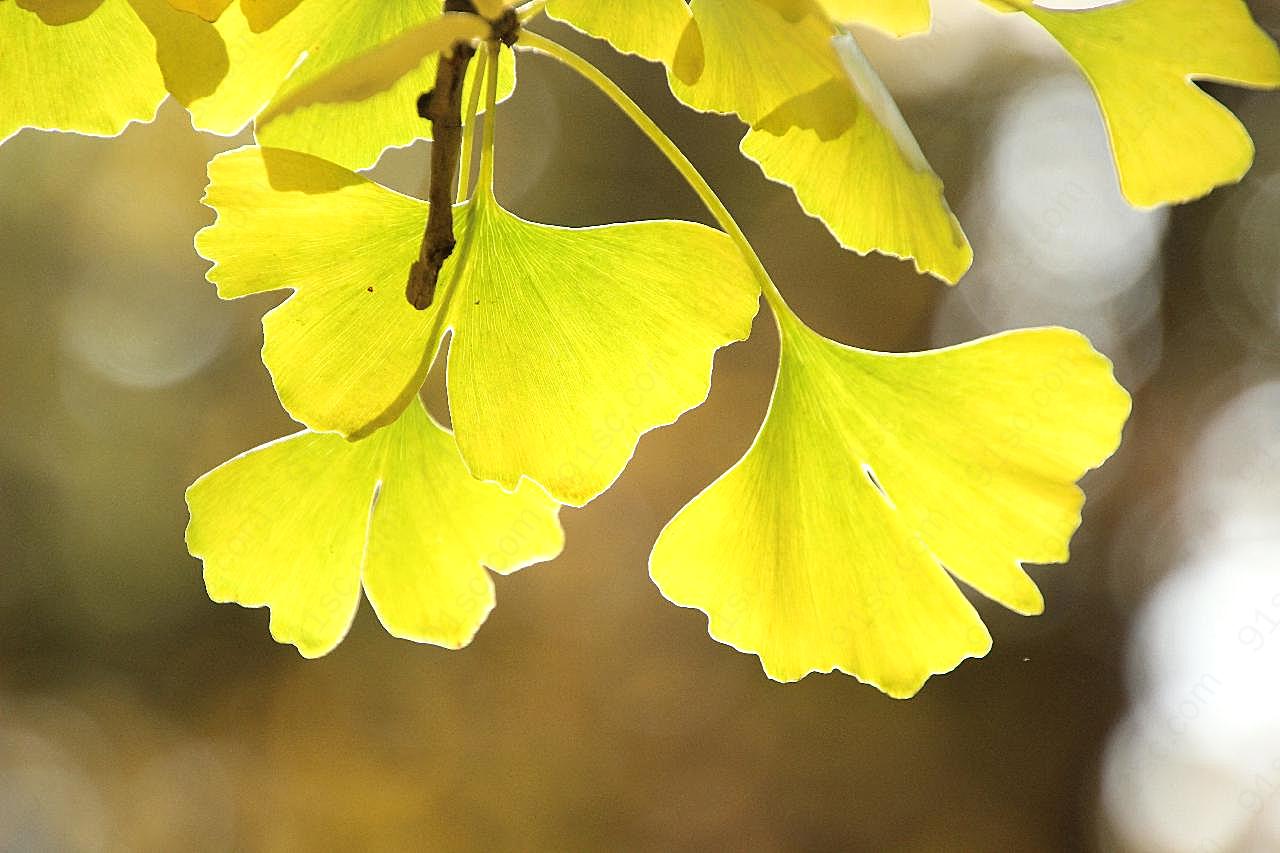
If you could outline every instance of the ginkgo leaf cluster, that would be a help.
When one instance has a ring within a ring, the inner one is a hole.
[[[27,126],[112,136],[172,96],[190,112],[194,128],[227,134],[253,123],[257,142],[213,159],[205,202],[218,216],[195,240],[224,299],[286,288],[293,293],[263,318],[263,358],[283,406],[306,429],[228,461],[190,487],[188,540],[214,600],[271,607],[271,633],[311,657],[331,651],[352,622],[362,590],[391,634],[453,648],[468,642],[494,604],[491,576],[553,557],[562,545],[559,506],[587,504],[620,477],[643,433],[671,422],[707,398],[716,350],[748,337],[762,296],[780,331],[779,365],[769,410],[748,453],[672,518],[654,545],[649,573],[667,599],[705,612],[715,638],[760,657],[768,675],[786,681],[838,668],[895,696],[912,696],[929,676],[989,650],[991,639],[960,584],[1022,614],[1040,613],[1045,602],[1022,564],[1065,562],[1084,498],[1076,482],[1115,452],[1131,403],[1106,360],[1078,333],[1056,328],[1020,330],[941,350],[896,355],[859,349],[821,337],[793,313],[724,205],[675,145],[610,79],[563,47],[522,27],[543,12],[664,67],[673,95],[694,110],[735,115],[746,125],[740,149],[851,251],[891,254],[948,283],[960,282],[974,255],[926,153],[858,44],[855,23],[903,36],[930,28],[928,0],[536,0],[514,8],[494,0],[447,13],[441,0],[79,0],[73,3],[0,0],[0,55],[25,59],[0,65],[0,140]],[[1021,0],[973,0],[1036,22],[1074,59],[1097,95],[1124,197],[1139,207],[1186,201],[1241,178],[1252,161],[1252,141],[1231,113],[1193,84],[1196,78],[1256,87],[1280,87],[1280,55],[1240,0],[1128,0],[1084,11],[1049,10]],[[518,15],[515,49],[545,54],[580,73],[635,121],[697,192],[720,228],[667,220],[568,228],[525,221],[502,208],[493,181],[495,107],[515,87],[514,58],[494,23]],[[430,305],[421,311],[405,298],[406,275],[422,248],[429,207],[359,175],[386,150],[431,135],[417,105],[459,42],[483,48],[465,81],[467,153],[478,143],[481,175],[473,188],[465,168],[453,214],[455,242]],[[450,431],[424,412],[418,390],[446,343]]]

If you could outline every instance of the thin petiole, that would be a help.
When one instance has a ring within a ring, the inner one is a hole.
[[[547,0],[530,0],[516,7],[517,17],[522,25],[527,23],[541,13],[547,4]]]
[[[617,105],[662,152],[695,192],[719,225],[734,242],[756,276],[768,303],[778,318],[794,316],[745,235],[719,197],[680,149],[634,101],[612,80],[588,61],[561,45],[536,33],[522,29],[517,46],[546,54],[572,69],[585,78]]]
[[[487,60],[487,71],[485,103],[486,111],[482,134],[481,153],[478,187],[491,196],[494,182],[494,164],[495,117],[497,98],[499,62],[499,45],[495,42],[488,42],[486,46]]]
[[[471,192],[471,182],[473,150],[476,143],[474,130],[479,107],[481,93],[487,79],[485,75],[488,58],[488,50],[480,50],[473,63],[474,77],[464,120],[464,136],[459,165],[458,190],[456,200],[460,204],[469,197]]]

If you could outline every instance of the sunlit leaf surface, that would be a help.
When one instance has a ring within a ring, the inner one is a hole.
[[[779,0],[694,0],[691,7],[697,27],[679,46],[670,80],[674,94],[687,104],[699,110],[736,114],[751,126],[788,101],[841,76],[841,67],[828,44],[836,29],[814,3]]]
[[[355,615],[362,586],[387,631],[402,638],[453,648],[467,645],[494,605],[494,586],[484,567],[504,574],[557,555],[564,543],[556,505],[537,485],[525,484],[513,494],[470,477],[449,432],[434,422],[415,400],[395,424],[366,441],[351,444],[337,435],[303,432],[265,445],[233,459],[200,478],[186,493],[192,518],[186,536],[191,553],[204,560],[207,592],[216,601],[271,607],[271,633],[280,642],[294,644],[305,657],[317,657],[330,651],[345,635]]]
[[[386,148],[405,145],[430,136],[430,125],[416,114],[417,96],[433,88],[436,66],[435,41],[428,37],[442,10],[442,0],[386,0],[376,3],[350,3],[345,0],[238,0],[217,11],[217,4],[169,3],[162,0],[110,0],[110,4],[134,8],[142,23],[136,28],[149,39],[147,67],[163,76],[163,85],[190,111],[195,127],[225,135],[239,131],[266,107],[273,120],[257,130],[262,139],[315,153],[354,169],[372,166]],[[514,63],[508,51],[501,64],[501,97],[509,95],[514,86]],[[404,50],[404,40],[422,36],[417,52]],[[114,34],[94,33],[109,44]],[[192,7],[193,12],[175,10],[174,6]],[[112,68],[112,59],[100,64]]]
[[[547,15],[568,23],[582,31],[610,42],[617,50],[657,61],[670,62],[682,35],[692,18],[685,0],[613,0],[607,3],[596,0],[549,0]]]
[[[430,125],[416,113],[417,97],[433,88],[438,54],[423,52],[423,46],[433,47],[437,43],[433,32],[442,7],[440,0],[396,0],[369,4],[343,4],[317,44],[282,87],[268,95],[272,99],[255,131],[261,144],[304,151],[357,170],[374,164],[385,148],[403,146],[430,135]],[[500,59],[499,100],[511,95],[515,84],[513,55],[504,49]]]
[[[987,0],[989,5],[1002,10],[1023,12],[1043,26],[1079,64],[1098,97],[1111,141],[1122,191],[1130,202],[1141,207],[1199,198],[1221,184],[1237,182],[1251,166],[1254,149],[1247,132],[1230,111],[1193,84],[1196,78],[1256,87],[1280,87],[1280,55],[1270,37],[1254,23],[1242,0],[1132,0],[1092,9],[1071,11],[1045,9],[1020,0]]]
[[[707,612],[713,637],[760,656],[769,675],[788,682],[814,671],[844,670],[896,697],[913,695],[928,677],[989,650],[990,636],[948,573],[1020,613],[1040,613],[1043,598],[1019,564],[1064,562],[1084,498],[1074,482],[1114,452],[1131,403],[1112,376],[1110,364],[1079,334],[1061,329],[1038,329],[1002,334],[957,347],[904,356],[856,350],[822,338],[790,318],[784,318],[782,357],[774,396],[765,422],[748,454],[672,519],[652,551],[651,575],[669,600]]]
[[[297,64],[302,52],[320,48],[326,34],[340,19],[354,17],[346,8],[379,9],[383,4],[348,4],[335,0],[268,0],[256,3],[240,1],[229,5],[212,25],[189,15],[169,22],[164,29],[165,39],[183,59],[169,78],[170,90],[190,110],[195,127],[228,136],[240,130],[263,108]],[[358,24],[351,24],[358,33],[362,30]],[[393,1],[386,6],[399,6]]]
[[[730,241],[720,232],[692,223],[665,221],[573,229],[534,224],[516,218],[481,193],[474,214],[472,259],[451,302],[450,324],[456,329],[449,365],[449,397],[461,448],[474,474],[513,487],[522,473],[529,475],[566,503],[583,504],[608,487],[624,468],[642,432],[669,423],[707,398],[714,350],[748,335],[759,292],[751,273]]]
[[[349,3],[344,0],[241,0],[232,3],[172,2],[165,0],[71,0],[55,3],[33,0],[0,1],[0,51],[4,57],[25,57],[25,62],[0,62],[0,100],[0,121],[14,121],[13,128],[29,125],[100,134],[117,133],[129,120],[150,119],[166,90],[189,110],[196,128],[229,135],[241,129],[269,102],[306,53],[305,73],[310,76],[373,47],[402,31],[440,15],[441,0],[390,0],[378,3]],[[385,146],[409,143],[402,120],[384,134],[381,127],[368,126],[370,105],[362,101],[335,115],[366,135],[359,151],[336,150],[354,165],[367,166]],[[428,89],[434,77],[434,62],[424,62],[425,75],[408,75]],[[414,111],[415,92],[404,109]],[[383,103],[387,116],[397,111]]]
[[[838,31],[815,0],[694,0],[691,6],[697,26],[682,40],[672,65],[671,86],[678,98],[698,109],[735,113],[752,126],[741,147],[771,178],[791,186],[806,211],[822,220],[844,247],[863,253],[875,251],[914,260],[917,268],[949,282],[957,282],[972,262],[972,251],[943,194],[943,188],[889,94],[852,39]]]
[[[264,357],[283,405],[296,419],[314,429],[357,436],[394,420],[421,387],[436,347],[431,335],[436,311],[417,312],[405,299],[406,272],[418,253],[427,214],[426,204],[390,191],[347,170],[309,155],[274,149],[245,148],[216,157],[209,165],[210,183],[205,202],[219,213],[217,223],[197,234],[196,250],[216,263],[207,275],[225,299],[282,288],[294,288],[297,294],[264,317]]]
[[[419,389],[444,329],[453,329],[448,378],[452,418],[463,454],[475,475],[513,488],[523,475],[533,478],[564,503],[583,504],[617,479],[643,432],[671,421],[706,398],[716,348],[747,336],[758,303],[756,282],[727,237],[704,226],[680,222],[648,222],[574,230],[534,224],[509,215],[486,191],[456,212],[460,246],[443,269],[433,307],[417,312],[404,296],[407,273],[422,238],[427,206],[307,154],[249,147],[214,159],[206,202],[218,211],[219,220],[196,239],[201,254],[217,263],[208,275],[225,298],[290,286],[298,292],[264,318],[264,358],[288,412],[311,428],[359,437],[394,419]]]
[[[449,13],[431,19],[388,40],[368,52],[359,54],[331,68],[327,73],[309,78],[304,82],[286,85],[287,92],[280,93],[267,110],[258,116],[257,124],[264,129],[278,116],[321,103],[335,104],[362,101],[390,88],[417,68],[426,57],[442,52],[449,53],[455,43],[475,41],[486,37],[490,31],[489,23],[476,15]]]
[[[164,78],[156,62],[156,40],[127,0],[84,0],[54,3],[37,0],[3,0],[0,4],[0,142],[25,127],[107,136],[118,134],[132,121],[151,121],[166,93]]]

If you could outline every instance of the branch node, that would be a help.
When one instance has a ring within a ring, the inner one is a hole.
[[[521,26],[519,17],[514,7],[508,7],[499,18],[491,22],[491,35],[493,39],[502,43],[508,47],[513,47],[518,39]]]

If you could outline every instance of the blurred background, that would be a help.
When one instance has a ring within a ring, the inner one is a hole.
[[[767,681],[757,660],[709,640],[701,614],[666,604],[646,576],[647,550],[666,520],[746,449],[767,403],[777,347],[765,312],[751,340],[720,353],[710,403],[644,439],[623,480],[587,509],[563,512],[569,543],[561,558],[498,581],[499,605],[470,648],[451,652],[390,639],[364,605],[349,638],[325,659],[308,663],[267,636],[267,612],[211,604],[183,543],[185,486],[231,455],[297,429],[281,411],[258,357],[261,315],[278,295],[220,304],[191,243],[212,215],[199,204],[207,159],[246,140],[195,135],[176,106],[111,142],[27,131],[0,149],[0,362],[0,850],[470,849],[627,849],[1280,851],[1280,97],[1210,86],[1247,124],[1258,146],[1257,165],[1243,183],[1176,210],[1132,211],[1119,196],[1097,110],[1084,82],[1038,30],[964,0],[937,0],[934,34],[898,42],[858,33],[946,185],[979,259],[962,286],[951,290],[890,259],[849,255],[735,149],[742,129],[734,120],[696,115],[674,103],[659,70],[549,23],[538,25],[606,68],[672,133],[735,211],[796,310],[821,332],[859,346],[912,351],[1028,324],[1060,323],[1087,331],[1136,398],[1120,454],[1086,481],[1089,501],[1070,565],[1031,569],[1047,595],[1047,614],[1030,620],[977,600],[996,642],[989,656],[929,682],[917,699],[896,702],[844,675],[815,676],[788,687]],[[707,218],[673,171],[602,97],[546,59],[522,56],[518,94],[500,110],[498,196],[521,216],[578,226],[648,217]],[[374,174],[402,191],[424,192],[426,147],[388,152]],[[1276,34],[1280,3],[1251,2],[1256,17]],[[438,376],[428,396],[442,414]]]

